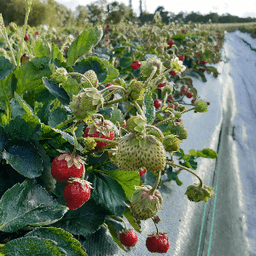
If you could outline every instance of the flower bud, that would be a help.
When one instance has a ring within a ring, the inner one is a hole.
[[[161,60],[157,58],[151,57],[151,58],[143,62],[142,63],[141,69],[141,73],[143,77],[149,77],[153,70],[153,67],[156,66],[157,68],[157,69],[153,77],[154,78],[158,75],[162,73],[163,71],[163,67],[162,62]]]
[[[96,73],[92,70],[91,70],[84,72],[84,75],[87,79],[82,78],[81,81],[82,86],[86,88],[92,87],[91,86],[92,83],[93,87],[97,88],[99,83]],[[90,83],[91,81],[91,85]]]
[[[78,96],[73,95],[73,99],[70,103],[70,107],[73,113],[78,120],[81,120],[86,118],[96,113],[101,106],[103,106],[104,100],[104,99],[100,93],[96,88],[87,88],[77,95]]]
[[[145,126],[147,122],[143,116],[139,115],[135,116],[133,116],[129,118],[126,125],[126,129],[130,132],[136,134],[143,134],[141,133],[145,132]]]
[[[179,151],[180,145],[181,142],[182,144],[182,141],[178,139],[176,135],[172,134],[171,135],[167,135],[164,139],[163,144],[165,148],[165,150],[169,152],[170,153]]]
[[[57,68],[55,72],[51,75],[51,78],[54,82],[59,83],[63,83],[67,81],[67,74],[68,74],[67,70],[63,67],[59,68]]]

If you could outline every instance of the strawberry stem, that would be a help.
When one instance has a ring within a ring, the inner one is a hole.
[[[112,143],[114,145],[118,145],[118,143],[111,140],[101,138],[93,137],[94,140],[97,141],[109,143]],[[78,141],[82,141],[82,142],[86,139],[84,138],[78,138]]]
[[[183,114],[187,112],[191,111],[195,109],[195,107],[191,108],[180,113]]]
[[[78,143],[75,132],[76,128],[75,126],[75,128],[72,132],[72,133],[74,137],[74,148],[72,153],[72,157],[75,157],[77,147]]]
[[[173,160],[172,162],[167,161],[166,163],[174,167],[178,167],[183,169],[191,173],[197,177],[199,179],[200,183],[199,188],[202,188],[203,184],[203,182],[201,178],[195,173],[189,169],[181,165],[177,164],[175,164]]]
[[[146,127],[153,129],[156,131],[158,131],[156,132],[160,135],[162,142],[164,138],[164,136],[161,130],[153,125],[151,125],[147,124]]]
[[[75,120],[75,117],[71,117],[73,118],[68,119],[65,121],[61,123],[55,127],[53,128],[55,129],[59,129],[68,124]]]
[[[154,185],[152,188],[152,189],[149,190],[147,194],[149,195],[153,194],[155,190],[156,190],[158,185],[159,185],[161,176],[161,172],[162,171],[158,172],[158,175]]]
[[[155,74],[157,70],[157,67],[155,66],[153,66],[153,69],[149,77],[146,81],[143,86],[145,88],[152,79]]]
[[[144,117],[145,118],[146,118],[144,113],[137,101],[134,101],[134,104],[136,108],[140,115]]]
[[[124,88],[124,87],[116,85],[112,85],[112,86],[107,87],[99,92],[102,94],[109,90],[117,89],[121,89],[125,91],[127,90]]]
[[[75,75],[80,76],[89,82],[90,85],[93,89],[94,87],[90,80],[85,76],[84,75],[77,72],[71,72],[67,74],[70,75]]]
[[[156,228],[157,232],[158,235],[159,233],[159,232],[156,222],[154,220],[154,216],[152,219]]]

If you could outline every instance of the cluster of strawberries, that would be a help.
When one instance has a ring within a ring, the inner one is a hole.
[[[169,247],[169,243],[168,238],[164,232],[154,232],[150,234],[149,234],[147,238],[146,243],[147,248],[150,252],[165,253],[168,251]],[[138,239],[137,235],[135,231],[131,229],[127,230],[125,230],[119,233],[119,237],[122,244],[127,247],[134,247],[136,244],[138,240]]]

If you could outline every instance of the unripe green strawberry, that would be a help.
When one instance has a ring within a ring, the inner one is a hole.
[[[208,111],[207,108],[208,107],[207,102],[201,99],[199,99],[195,101],[195,110],[198,112],[206,112]]]
[[[142,116],[137,114],[136,116],[133,116],[129,118],[126,124],[126,129],[130,132],[134,134],[138,134],[139,135],[145,133],[145,127],[147,123],[147,120]]]
[[[95,88],[83,88],[83,91],[78,94],[77,96],[73,95],[73,99],[70,103],[70,107],[73,113],[78,120],[81,120],[86,118],[96,113],[100,107],[103,107],[104,99],[99,91]]]
[[[161,206],[163,202],[162,196],[158,190],[155,190],[151,195],[149,191],[153,188],[149,185],[145,186],[136,186],[136,189],[133,194],[131,201],[131,205],[132,211],[136,219],[141,220],[145,220],[151,218],[155,216],[159,210],[163,210]]]
[[[84,74],[85,77],[89,79],[88,80],[83,78],[82,77],[81,82],[82,86],[86,88],[91,87],[91,84],[96,88],[98,87],[99,82],[97,76],[97,74],[92,70],[88,70],[90,71],[86,71]],[[90,85],[89,80],[91,83]]]
[[[163,65],[161,60],[157,58],[151,57],[151,58],[147,60],[142,62],[141,71],[142,76],[145,77],[149,77],[153,70],[153,67],[156,66],[157,68],[157,69],[153,77],[154,78],[163,72]]]
[[[165,88],[164,86],[162,90],[163,94],[168,94],[168,95],[172,93],[173,89],[173,83],[167,83],[169,84],[165,85]]]
[[[143,82],[139,81],[138,81],[135,79],[133,79],[130,83],[128,89],[129,87],[129,89],[131,100],[139,100],[143,99],[143,94],[145,91],[145,89],[143,87]]]
[[[95,149],[95,148],[97,145],[96,141],[91,137],[86,137],[84,141],[84,142],[86,149],[91,150]]]
[[[186,110],[186,106],[184,105],[179,104],[177,110],[181,112],[185,111]]]
[[[138,171],[141,166],[152,172],[160,172],[164,170],[166,165],[166,153],[163,144],[152,135],[137,136],[135,135],[128,135],[124,137],[119,143],[117,148],[116,157],[116,164],[120,170],[129,171]]]
[[[186,128],[184,127],[179,127],[175,129],[176,128],[174,128],[170,130],[172,134],[178,135],[177,136],[177,138],[181,140],[186,139],[187,139],[188,135],[188,132]]]
[[[166,151],[168,151],[170,153],[174,152],[179,151],[180,145],[181,142],[182,144],[182,141],[178,139],[176,135],[172,134],[170,135],[165,136],[163,143],[164,146]]]
[[[51,75],[51,78],[54,82],[59,83],[63,83],[67,81],[67,74],[68,74],[67,70],[63,67],[59,68],[57,68],[55,72]]]
[[[203,201],[208,202],[208,199],[211,198],[212,195],[215,195],[214,191],[213,193],[213,188],[205,185],[202,186],[204,187],[200,187],[200,184],[193,183],[195,184],[193,185],[189,185],[191,186],[187,187],[187,191],[186,191],[185,195],[187,195],[189,200],[192,201],[196,202]]]
[[[13,32],[17,31],[17,27],[16,23],[12,22],[9,24],[9,28],[11,32]]]

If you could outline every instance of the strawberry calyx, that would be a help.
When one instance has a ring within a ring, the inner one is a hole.
[[[83,165],[84,163],[83,159],[82,161],[79,155],[72,156],[70,152],[66,152],[68,153],[63,154],[59,156],[58,155],[58,160],[60,161],[65,160],[67,163],[67,167],[69,168],[73,165],[75,165],[79,170],[81,162]]]

